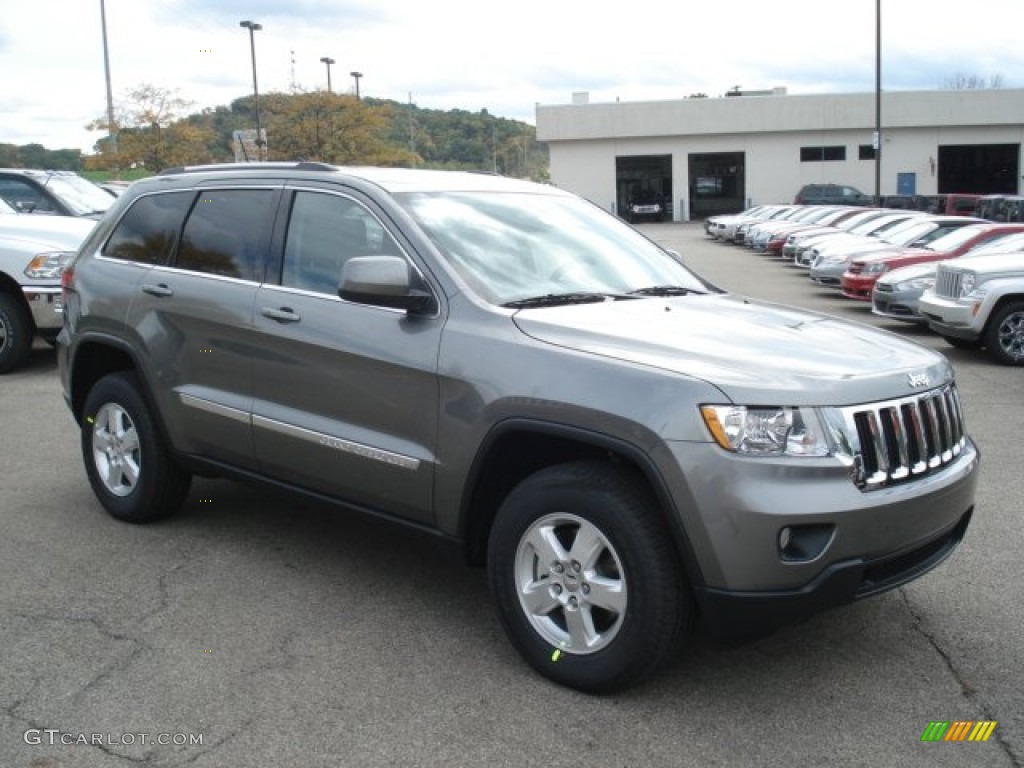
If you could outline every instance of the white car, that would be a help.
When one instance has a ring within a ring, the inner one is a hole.
[[[94,219],[59,216],[37,216],[14,213],[7,205],[0,213],[0,374],[10,373],[23,365],[30,352],[36,334],[51,344],[62,326],[62,311],[60,279],[64,268],[95,224]]]

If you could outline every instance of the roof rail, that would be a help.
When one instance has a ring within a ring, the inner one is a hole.
[[[336,171],[336,167],[326,163],[310,161],[286,162],[276,162],[225,163],[190,166],[180,166],[163,169],[156,175],[175,175],[184,173],[203,172],[214,170],[227,170],[231,169],[246,170],[292,170],[315,171]]]

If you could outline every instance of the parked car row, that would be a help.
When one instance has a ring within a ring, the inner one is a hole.
[[[705,230],[711,238],[743,245],[805,271],[814,283],[836,289],[843,298],[869,303],[873,314],[900,321],[927,325],[958,348],[984,348],[1002,364],[1024,365],[1024,223],[1006,219],[1014,214],[1015,197],[1001,196],[1003,216],[997,221],[957,215],[939,215],[915,209],[864,208],[857,206],[772,205],[756,207],[735,215],[712,217],[705,222]]]

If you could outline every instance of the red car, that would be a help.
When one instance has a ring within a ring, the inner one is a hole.
[[[992,242],[1013,233],[1024,232],[1024,223],[1018,224],[976,224],[962,227],[933,241],[923,248],[881,251],[868,254],[853,260],[841,280],[842,294],[848,298],[865,301],[871,301],[873,287],[878,278],[884,273],[897,268],[919,263],[945,260],[958,257],[978,246]]]

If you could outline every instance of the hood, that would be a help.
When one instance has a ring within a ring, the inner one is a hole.
[[[878,283],[895,284],[909,280],[929,276],[934,276],[937,271],[938,262],[927,262],[898,268],[884,274],[879,278]]]
[[[655,367],[706,381],[737,403],[769,405],[843,405],[902,397],[921,390],[910,387],[908,374],[927,374],[929,388],[953,378],[949,363],[938,353],[891,333],[828,316],[728,294],[632,300],[521,310],[512,318],[522,332],[542,342],[631,363]]]
[[[963,258],[959,265],[962,269],[985,275],[987,277],[998,275],[1021,275],[1024,271],[1024,252],[1005,252],[973,257],[969,255]]]
[[[77,250],[80,244],[96,225],[96,220],[65,216],[54,216],[39,214],[17,214],[0,218],[0,237],[8,237],[20,240],[33,240],[52,248],[62,250]]]

